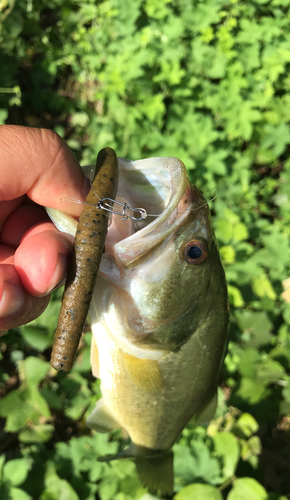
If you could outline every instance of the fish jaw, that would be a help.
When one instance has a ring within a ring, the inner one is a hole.
[[[151,158],[132,162],[123,159],[119,159],[120,176],[120,183],[118,194],[124,195],[124,199],[129,198],[129,204],[136,202],[142,208],[143,202],[150,222],[142,227],[137,227],[137,231],[133,231],[131,225],[131,234],[127,232],[127,237],[115,242],[113,248],[113,252],[118,266],[128,269],[137,265],[144,257],[148,258],[148,253],[161,243],[176,227],[172,224],[178,216],[178,210],[182,210],[180,205],[182,200],[189,185],[187,174],[184,164],[176,158],[170,157],[162,157],[158,158]],[[134,180],[136,173],[143,176],[143,183],[139,189],[130,183],[130,173]],[[155,189],[154,180],[151,176],[156,177],[156,168],[161,181],[162,189],[159,184]],[[142,191],[148,191],[149,185],[151,190],[147,194],[147,199],[142,199]],[[108,241],[110,241],[113,227],[108,230]],[[159,197],[162,201],[158,203],[154,200]],[[124,186],[124,178],[126,181],[126,190]],[[120,218],[115,224],[120,223]],[[177,224],[181,224],[180,220]]]

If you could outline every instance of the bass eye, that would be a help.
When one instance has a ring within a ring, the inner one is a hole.
[[[185,259],[188,263],[196,265],[200,264],[205,260],[208,255],[208,249],[207,245],[203,242],[198,240],[191,240],[191,241],[187,243],[184,247],[183,253]]]

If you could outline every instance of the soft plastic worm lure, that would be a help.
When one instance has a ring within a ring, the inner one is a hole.
[[[95,193],[99,193],[100,197],[114,199],[116,197],[118,182],[118,164],[115,151],[110,148],[104,148],[99,152],[97,160],[96,173],[77,226],[76,235],[64,291],[61,308],[54,340],[50,363],[57,371],[69,371],[72,367],[89,308],[103,251],[107,232],[108,218],[102,207],[98,204],[99,196]]]

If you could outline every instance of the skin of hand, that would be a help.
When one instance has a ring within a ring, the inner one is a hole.
[[[75,203],[61,202],[61,198],[71,198],[84,201],[89,190],[90,184],[66,143],[54,131],[3,124],[0,128],[0,154],[1,160],[0,171],[1,175],[0,192],[0,336],[10,328],[19,326],[35,319],[44,311],[50,301],[50,292],[64,283],[69,258],[73,242],[72,237],[58,232],[42,207],[47,206],[64,211],[75,217],[79,217],[83,206]]]

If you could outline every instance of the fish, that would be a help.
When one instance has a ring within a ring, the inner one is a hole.
[[[172,447],[190,420],[196,424],[208,421],[214,416],[217,402],[217,390],[219,374],[225,355],[228,339],[227,332],[229,313],[226,281],[214,232],[208,203],[199,190],[190,183],[185,166],[181,160],[173,157],[157,157],[133,161],[118,157],[119,182],[116,200],[111,208],[109,226],[90,309],[92,331],[91,360],[93,376],[100,378],[102,395],[86,422],[90,428],[103,433],[118,428],[123,428],[131,440],[129,446],[117,454],[100,457],[100,462],[130,457],[134,460],[141,483],[152,492],[160,492],[164,495],[173,493],[174,483]]]

